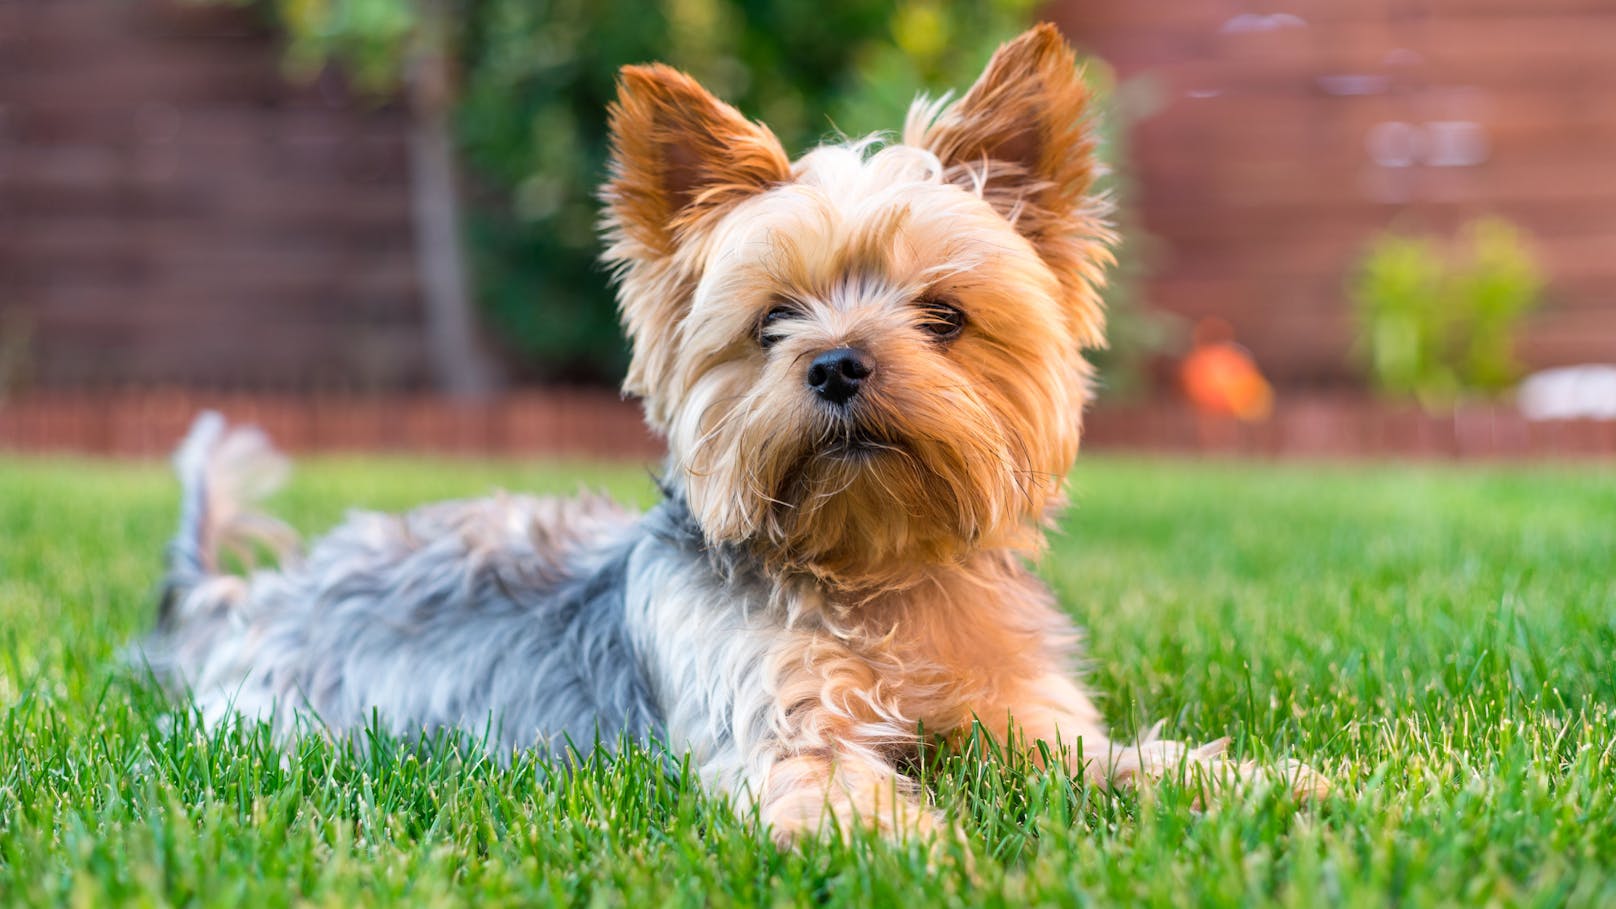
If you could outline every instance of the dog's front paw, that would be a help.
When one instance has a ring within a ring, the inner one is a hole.
[[[794,848],[805,840],[835,838],[850,842],[859,830],[869,830],[884,838],[900,841],[916,840],[926,842],[940,850],[952,841],[964,838],[958,827],[940,814],[920,804],[905,802],[883,806],[868,805],[863,812],[846,803],[824,800],[822,796],[818,804],[807,803],[791,806],[775,806],[764,815],[772,840],[781,850]]]
[[[1155,738],[1153,729],[1151,735],[1133,745],[1115,746],[1109,756],[1107,776],[1114,785],[1136,787],[1171,777],[1203,785],[1214,793],[1238,787],[1257,789],[1279,786],[1287,788],[1295,799],[1305,801],[1322,799],[1332,789],[1328,779],[1300,761],[1285,759],[1273,765],[1234,761],[1225,756],[1229,739],[1224,738],[1199,746]]]
[[[1253,772],[1270,784],[1288,787],[1294,798],[1300,801],[1316,801],[1324,799],[1332,790],[1332,785],[1328,778],[1301,761],[1285,758],[1270,766],[1247,765],[1254,768]]]
[[[866,830],[888,839],[944,842],[958,837],[957,827],[922,798],[913,783],[891,774],[860,774],[856,768],[843,767],[831,780],[810,777],[770,792],[761,806],[761,816],[777,845],[788,849],[807,839],[828,838],[852,839],[858,830]]]

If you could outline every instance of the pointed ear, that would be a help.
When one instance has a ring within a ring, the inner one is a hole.
[[[738,111],[714,97],[689,76],[662,64],[624,67],[620,72],[617,100],[608,108],[611,143],[610,177],[601,195],[608,206],[608,227],[622,238],[642,247],[642,255],[668,254],[685,231],[708,215],[790,178],[790,161],[771,130],[745,119]]]
[[[1060,239],[1075,232],[1101,230],[1089,194],[1096,169],[1087,113],[1089,97],[1071,49],[1054,26],[1045,22],[1000,47],[977,82],[962,99],[939,112],[936,105],[916,104],[905,130],[905,143],[924,147],[938,156],[950,180],[972,189],[980,186],[983,196],[1013,223],[1053,265],[1060,265]]]

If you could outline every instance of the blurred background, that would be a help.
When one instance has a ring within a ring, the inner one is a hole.
[[[807,0],[0,0],[0,448],[130,454],[164,453],[201,405],[262,422],[291,448],[651,457],[658,446],[614,389],[626,362],[594,228],[605,147],[604,112],[619,65],[659,58],[682,68],[775,130],[794,153],[826,139],[897,127],[914,94],[966,88],[999,42],[1041,18],[1056,22],[1089,62],[1123,246],[1108,298],[1113,328],[1088,436],[1091,447],[1268,455],[1489,457],[1616,454],[1616,8],[1607,0],[988,0],[984,2]]]

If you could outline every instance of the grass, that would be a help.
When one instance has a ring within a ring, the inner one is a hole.
[[[0,460],[0,901],[17,904],[238,906],[411,904],[774,905],[1226,904],[1616,904],[1616,473],[1589,468],[1542,471],[1216,465],[1088,459],[1075,475],[1077,507],[1041,569],[1091,633],[1092,680],[1113,723],[1129,729],[1163,717],[1172,736],[1202,741],[1229,733],[1240,755],[1302,757],[1337,780],[1339,790],[1321,806],[1299,810],[1279,793],[1251,793],[1194,811],[1191,792],[1170,784],[1141,795],[1105,792],[1005,761],[973,763],[945,755],[924,771],[938,802],[963,818],[975,871],[952,858],[931,863],[919,847],[858,840],[778,854],[753,825],[643,753],[552,775],[526,763],[501,769],[469,753],[379,746],[363,759],[311,740],[283,753],[255,730],[212,736],[159,723],[169,705],[117,663],[117,650],[149,622],[160,548],[175,514],[174,488],[156,465]],[[644,470],[376,460],[308,464],[276,507],[309,531],[329,526],[350,502],[389,508],[493,487],[570,491],[583,479],[643,503],[653,494]]]

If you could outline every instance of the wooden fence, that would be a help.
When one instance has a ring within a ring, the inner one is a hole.
[[[402,110],[352,96],[335,77],[297,84],[286,78],[281,44],[259,11],[242,4],[160,0],[0,0],[0,387],[10,378],[57,388],[129,383],[193,383],[273,389],[421,387],[428,379],[423,313],[417,289],[410,215],[407,119]]]
[[[1123,164],[1139,223],[1131,228],[1122,257],[1144,265],[1143,299],[1187,318],[1225,317],[1281,387],[1360,384],[1350,349],[1354,327],[1345,286],[1369,239],[1389,227],[1447,232],[1468,218],[1496,212],[1528,231],[1550,277],[1549,305],[1528,324],[1520,350],[1531,367],[1616,361],[1616,30],[1616,4],[1606,0],[1279,0],[1258,4],[1229,0],[1055,0],[1047,10],[1069,36],[1116,68],[1126,87],[1124,109],[1140,116],[1125,140]]]
[[[1155,0],[1054,0],[1045,10],[1078,44],[1108,60],[1124,78],[1136,122],[1122,157],[1139,218],[1122,255],[1144,264],[1143,300],[1177,314],[1226,317],[1282,388],[1359,385],[1344,280],[1368,238],[1392,224],[1446,230],[1469,216],[1499,211],[1533,234],[1552,277],[1551,306],[1530,324],[1522,349],[1532,367],[1616,359],[1616,4],[1606,0]],[[275,35],[250,8],[175,0],[0,0],[0,387],[10,374],[47,388],[183,383],[300,391],[333,387],[397,391],[427,386],[426,346],[411,245],[405,113],[351,97],[334,78],[297,86],[287,81]]]
[[[1085,445],[1088,450],[1130,451],[1182,455],[1296,459],[1391,459],[1483,461],[1504,460],[1602,460],[1616,463],[1616,422],[1588,420],[1529,420],[1509,405],[1471,405],[1443,413],[1429,413],[1413,407],[1391,406],[1356,397],[1295,395],[1280,399],[1270,420],[1249,424],[1205,415],[1174,405],[1096,410],[1086,422]]]
[[[628,459],[657,458],[663,449],[645,427],[638,406],[604,390],[551,390],[506,396],[480,403],[428,396],[306,396],[263,394],[214,394],[185,390],[111,392],[106,394],[42,393],[0,402],[0,449],[29,452],[64,452],[131,457],[159,457],[171,451],[199,411],[216,409],[232,420],[262,426],[282,449],[293,452],[400,452],[481,456],[518,455]]]
[[[103,394],[51,393],[0,401],[0,450],[27,453],[65,453],[153,458],[170,452],[196,414],[205,407],[220,410],[232,419],[262,425],[283,448],[295,452],[399,452],[477,456],[572,457],[648,461],[660,457],[663,445],[645,429],[638,405],[607,392],[553,389],[511,395],[476,404],[429,396],[301,396],[130,390]],[[1439,416],[1354,398],[1283,397],[1270,421],[1253,425],[1206,417],[1176,406],[1107,407],[1092,412],[1086,420],[1086,450],[1272,458],[1402,458],[1460,460],[1572,458],[1616,460],[1616,421],[1529,421],[1509,407],[1470,407]]]

